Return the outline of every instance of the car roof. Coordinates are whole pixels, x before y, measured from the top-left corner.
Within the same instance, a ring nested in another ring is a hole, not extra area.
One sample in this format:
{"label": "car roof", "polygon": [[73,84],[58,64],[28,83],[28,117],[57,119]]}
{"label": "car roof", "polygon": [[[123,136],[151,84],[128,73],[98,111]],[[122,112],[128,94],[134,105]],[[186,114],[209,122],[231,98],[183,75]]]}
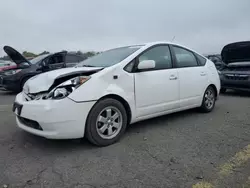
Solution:
{"label": "car roof", "polygon": [[160,44],[167,44],[180,46],[191,50],[190,48],[186,46],[181,44],[168,41],[155,41],[157,42],[152,42],[144,43],[144,45],[151,45],[149,46]]}
{"label": "car roof", "polygon": [[157,42],[152,42],[141,44],[146,46],[147,46],[147,47],[159,44],[167,44],[179,46],[187,49],[200,55],[205,58],[207,58],[205,56],[191,48],[184,45],[172,42],[166,41],[155,41]]}

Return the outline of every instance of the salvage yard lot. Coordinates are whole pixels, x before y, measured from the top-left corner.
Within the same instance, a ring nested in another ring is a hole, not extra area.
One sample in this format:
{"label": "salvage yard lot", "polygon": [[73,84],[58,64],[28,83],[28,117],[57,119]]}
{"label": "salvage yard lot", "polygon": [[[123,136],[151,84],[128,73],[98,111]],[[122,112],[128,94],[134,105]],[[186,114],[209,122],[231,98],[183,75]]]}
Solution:
{"label": "salvage yard lot", "polygon": [[229,93],[220,97],[213,112],[206,114],[199,113],[195,110],[190,110],[145,121],[129,126],[126,133],[118,143],[104,148],[98,148],[84,141],[76,140],[64,140],[58,141],[45,139],[31,135],[17,128],[15,122],[15,118],[11,111],[11,105],[16,95],[0,91],[0,187],[4,185],[11,187],[107,187],[180,187],[192,187],[197,188],[208,187],[250,187],[250,94],[244,93]]}

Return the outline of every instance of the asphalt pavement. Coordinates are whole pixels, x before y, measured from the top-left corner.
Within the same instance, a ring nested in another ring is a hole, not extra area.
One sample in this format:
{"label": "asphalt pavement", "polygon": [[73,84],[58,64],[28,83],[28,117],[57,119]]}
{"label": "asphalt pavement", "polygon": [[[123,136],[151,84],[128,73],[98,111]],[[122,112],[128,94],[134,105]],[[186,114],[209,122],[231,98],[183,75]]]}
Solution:
{"label": "asphalt pavement", "polygon": [[11,107],[15,94],[0,92],[0,187],[29,187],[40,188],[87,187],[102,187],[113,188],[138,187],[147,188],[151,187],[182,188],[202,188],[223,187],[237,188],[250,187],[250,93],[229,93],[220,97],[213,112],[207,114],[201,113],[195,109],[160,117],[145,121],[129,126],[127,132],[118,143],[107,147],[99,148],[90,144],[85,140],[49,140],[32,135],[17,128],[15,122],[15,117],[11,111]]}

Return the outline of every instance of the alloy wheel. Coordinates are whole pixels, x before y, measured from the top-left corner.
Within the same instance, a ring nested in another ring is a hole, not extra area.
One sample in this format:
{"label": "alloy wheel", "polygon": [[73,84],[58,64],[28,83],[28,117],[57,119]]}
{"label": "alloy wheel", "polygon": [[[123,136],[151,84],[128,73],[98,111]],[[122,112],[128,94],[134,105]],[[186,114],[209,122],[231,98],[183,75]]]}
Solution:
{"label": "alloy wheel", "polygon": [[213,90],[209,89],[208,89],[205,94],[205,100],[204,98],[205,102],[205,106],[209,109],[213,108],[215,101],[215,96]]}
{"label": "alloy wheel", "polygon": [[122,112],[121,114],[120,110],[113,106],[110,106],[105,108],[99,113],[98,117],[97,115],[96,126],[98,135],[104,139],[111,139],[118,135],[122,127],[123,121],[122,116]]}

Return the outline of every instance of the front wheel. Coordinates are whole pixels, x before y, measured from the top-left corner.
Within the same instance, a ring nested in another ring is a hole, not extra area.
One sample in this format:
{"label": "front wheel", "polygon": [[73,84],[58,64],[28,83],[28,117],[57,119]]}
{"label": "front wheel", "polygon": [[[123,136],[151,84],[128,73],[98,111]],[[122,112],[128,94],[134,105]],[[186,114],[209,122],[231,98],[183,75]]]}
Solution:
{"label": "front wheel", "polygon": [[213,87],[209,86],[206,90],[204,94],[202,103],[201,108],[202,111],[205,112],[211,112],[213,109],[215,105],[215,100],[216,96],[215,91]]}
{"label": "front wheel", "polygon": [[86,125],[85,134],[87,138],[91,143],[96,145],[99,146],[105,146],[110,145],[118,141],[125,131],[127,124],[127,114],[125,109],[123,105],[118,101],[114,99],[107,98],[100,101],[95,104],[88,116]]}

